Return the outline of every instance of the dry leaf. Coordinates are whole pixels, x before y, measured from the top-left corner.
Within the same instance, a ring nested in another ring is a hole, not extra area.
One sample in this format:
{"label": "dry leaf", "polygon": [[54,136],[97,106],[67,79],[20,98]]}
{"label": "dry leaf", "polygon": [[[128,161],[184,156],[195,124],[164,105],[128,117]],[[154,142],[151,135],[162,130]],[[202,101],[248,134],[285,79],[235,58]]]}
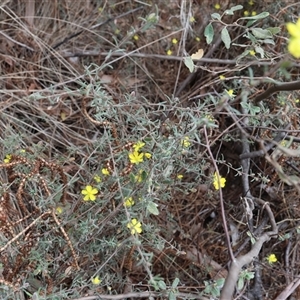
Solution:
{"label": "dry leaf", "polygon": [[204,52],[203,49],[199,49],[196,53],[192,54],[191,57],[193,60],[200,60],[203,56]]}

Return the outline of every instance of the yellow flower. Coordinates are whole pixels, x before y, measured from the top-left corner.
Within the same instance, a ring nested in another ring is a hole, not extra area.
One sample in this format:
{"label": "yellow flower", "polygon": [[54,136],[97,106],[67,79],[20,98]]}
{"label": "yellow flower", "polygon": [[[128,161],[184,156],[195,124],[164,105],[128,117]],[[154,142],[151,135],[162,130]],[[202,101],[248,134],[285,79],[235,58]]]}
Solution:
{"label": "yellow flower", "polygon": [[135,202],[134,201],[132,197],[126,197],[125,199],[124,206],[128,208],[134,205]]}
{"label": "yellow flower", "polygon": [[107,168],[103,168],[102,170],[102,174],[105,175],[110,175],[109,170]]}
{"label": "yellow flower", "polygon": [[170,50],[167,50],[167,55],[170,55],[168,56],[172,55],[172,50],[168,49]]}
{"label": "yellow flower", "polygon": [[210,121],[212,122],[215,121],[214,117],[212,115],[208,114],[204,116],[206,117],[205,118]]}
{"label": "yellow flower", "polygon": [[219,3],[215,4],[214,7],[215,9],[219,10],[220,8],[221,7]]}
{"label": "yellow flower", "polygon": [[244,12],[244,16],[248,16],[249,15],[249,11],[245,10]]}
{"label": "yellow flower", "polygon": [[254,6],[254,1],[252,0],[251,0],[247,3],[252,6],[253,4]]}
{"label": "yellow flower", "polygon": [[60,206],[59,205],[56,209],[56,213],[58,214],[62,214],[63,210],[64,209]]}
{"label": "yellow flower", "polygon": [[281,146],[285,147],[287,145],[287,141],[286,140],[282,140],[280,143]]}
{"label": "yellow flower", "polygon": [[188,148],[191,144],[189,140],[190,140],[188,136],[185,136],[183,140],[181,141],[181,145],[186,148]]}
{"label": "yellow flower", "polygon": [[117,28],[115,31],[115,34],[119,35],[118,34],[120,33],[120,29]]}
{"label": "yellow flower", "polygon": [[141,148],[145,146],[145,143],[140,141],[139,141],[133,145],[133,147],[135,151],[139,151]]}
{"label": "yellow flower", "polygon": [[182,174],[178,174],[177,177],[177,179],[181,180],[183,177],[183,175]]}
{"label": "yellow flower", "polygon": [[137,233],[141,233],[142,231],[142,224],[135,218],[133,219],[127,224],[127,228],[130,229],[132,235],[136,234]]}
{"label": "yellow flower", "polygon": [[86,196],[84,196],[84,201],[90,201],[88,200],[95,201],[96,197],[95,195],[98,193],[98,190],[89,185],[87,185],[81,192],[81,193]]}
{"label": "yellow flower", "polygon": [[97,277],[91,278],[92,283],[95,285],[99,285],[101,282],[102,280],[98,277],[100,276],[95,276]]}
{"label": "yellow flower", "polygon": [[137,41],[138,39],[139,41],[139,36],[138,35],[134,35],[133,38],[133,39]]}
{"label": "yellow flower", "polygon": [[11,159],[12,159],[12,155],[10,154],[8,154],[5,156],[4,163],[10,163]]}
{"label": "yellow flower", "polygon": [[149,159],[153,156],[152,155],[151,153],[146,153],[148,152],[144,153],[145,157],[148,159]]}
{"label": "yellow flower", "polygon": [[138,151],[134,151],[134,152],[129,153],[129,156],[128,154],[131,163],[134,164],[138,164],[144,161],[143,160],[144,153],[139,153]]}
{"label": "yellow flower", "polygon": [[194,23],[195,21],[195,19],[192,15],[189,20],[190,23]]}
{"label": "yellow flower", "polygon": [[178,43],[178,40],[175,38],[172,39],[172,44],[174,44],[174,45]]}
{"label": "yellow flower", "polygon": [[219,76],[220,80],[225,80],[227,78],[223,75],[221,75]]}
{"label": "yellow flower", "polygon": [[196,36],[198,37],[195,37],[195,40],[198,42],[200,42],[201,38],[200,40],[200,37]]}
{"label": "yellow flower", "polygon": [[296,23],[296,24],[290,22],[286,24],[287,29],[289,33],[292,36],[290,37],[296,38],[300,38],[300,18],[299,18]]}
{"label": "yellow flower", "polygon": [[298,99],[295,99],[295,103],[299,103],[300,101],[300,99],[296,98]]}
{"label": "yellow flower", "polygon": [[277,262],[277,258],[275,254],[270,254],[267,258],[267,260],[269,263],[270,264]]}
{"label": "yellow flower", "polygon": [[290,38],[288,45],[288,49],[289,53],[293,55],[296,58],[300,58],[300,38]]}
{"label": "yellow flower", "polygon": [[216,190],[220,190],[218,189],[225,187],[226,179],[217,175],[216,171],[214,174],[213,183],[214,186]]}
{"label": "yellow flower", "polygon": [[251,15],[253,16],[257,15],[257,12],[256,11],[252,11]]}
{"label": "yellow flower", "polygon": [[249,53],[250,55],[255,56],[256,53],[255,50],[250,50]]}
{"label": "yellow flower", "polygon": [[232,98],[235,97],[234,92],[235,91],[231,89],[229,90],[225,90],[228,95]]}
{"label": "yellow flower", "polygon": [[98,183],[102,182],[101,181],[101,177],[99,175],[95,175],[94,178],[94,180]]}

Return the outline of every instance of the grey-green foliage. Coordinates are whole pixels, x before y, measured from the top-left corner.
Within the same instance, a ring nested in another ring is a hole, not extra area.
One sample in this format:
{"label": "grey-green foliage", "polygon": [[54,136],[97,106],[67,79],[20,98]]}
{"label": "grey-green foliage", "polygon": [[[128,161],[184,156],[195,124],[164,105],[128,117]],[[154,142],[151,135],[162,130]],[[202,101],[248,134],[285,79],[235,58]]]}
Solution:
{"label": "grey-green foliage", "polygon": [[[229,49],[233,45],[248,48],[237,58],[240,60],[249,54],[251,50],[255,50],[255,52],[259,54],[261,58],[265,58],[265,54],[261,44],[274,44],[274,35],[280,32],[280,28],[276,27],[265,28],[255,27],[253,26],[257,21],[265,18],[269,16],[269,12],[263,12],[259,14],[254,16],[242,17],[237,20],[234,24],[227,24],[221,19],[227,15],[233,15],[237,11],[242,9],[244,7],[241,5],[236,5],[224,11],[222,15],[215,13],[211,14],[212,19],[209,24],[205,27],[204,31],[204,35],[206,39],[207,44],[210,44],[214,40],[215,31],[213,23],[220,23],[223,27],[221,31],[221,38],[226,48]],[[232,39],[228,30],[228,28],[233,26],[240,27],[244,29],[243,37],[245,37],[251,41],[251,49],[249,46],[235,43],[232,43]],[[244,20],[249,20],[245,26],[238,24]]]}

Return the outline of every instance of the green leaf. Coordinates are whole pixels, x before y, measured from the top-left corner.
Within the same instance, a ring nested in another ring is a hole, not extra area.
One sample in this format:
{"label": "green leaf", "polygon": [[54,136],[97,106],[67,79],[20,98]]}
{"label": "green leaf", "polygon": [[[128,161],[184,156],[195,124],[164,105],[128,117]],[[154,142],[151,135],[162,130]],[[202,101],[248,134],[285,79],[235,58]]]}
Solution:
{"label": "green leaf", "polygon": [[230,48],[231,40],[229,33],[226,27],[224,27],[221,32],[221,38],[224,43],[226,48],[228,49]]}
{"label": "green leaf", "polygon": [[268,12],[264,12],[258,15],[249,17],[244,17],[240,19],[249,19],[251,20],[247,22],[246,27],[249,27],[253,25],[257,20],[262,19],[270,15],[269,14]]}
{"label": "green leaf", "polygon": [[243,288],[244,284],[244,278],[242,277],[241,276],[238,280],[237,289],[240,290]]}
{"label": "green leaf", "polygon": [[163,280],[159,280],[161,281],[158,281],[157,286],[158,284],[159,289],[164,290],[166,290],[166,285],[164,281]]}
{"label": "green leaf", "polygon": [[272,38],[272,35],[270,31],[265,29],[259,28],[252,28],[251,30],[253,35],[257,38],[260,39]]}
{"label": "green leaf", "polygon": [[243,9],[243,6],[241,5],[237,5],[232,7],[231,6],[230,10],[235,11]]}
{"label": "green leaf", "polygon": [[242,19],[253,20],[257,20],[265,18],[269,16],[269,12],[263,12],[259,14],[254,16],[250,16],[239,18]]}
{"label": "green leaf", "polygon": [[255,52],[260,54],[261,58],[264,58],[264,52],[263,48],[256,46],[255,48]]}
{"label": "green leaf", "polygon": [[170,291],[168,298],[170,300],[176,300],[177,299],[177,295],[172,291]]}
{"label": "green leaf", "polygon": [[204,34],[205,38],[206,36],[206,40],[207,44],[210,44],[212,42],[214,35],[214,30],[212,25],[211,23],[209,24],[205,27]]}
{"label": "green leaf", "polygon": [[195,66],[193,61],[191,57],[192,56],[188,56],[184,58],[184,63],[187,68],[188,68],[191,73],[193,73],[195,69]]}
{"label": "green leaf", "polygon": [[277,34],[281,32],[281,28],[279,27],[270,27],[266,29],[269,30],[273,36],[274,35]]}
{"label": "green leaf", "polygon": [[270,44],[275,45],[275,43],[273,39],[264,39],[262,42],[266,44]]}
{"label": "green leaf", "polygon": [[232,15],[235,13],[230,9],[227,10],[226,11],[225,9],[224,14],[228,15]]}
{"label": "green leaf", "polygon": [[147,206],[147,210],[152,214],[155,215],[159,215],[159,210],[157,208],[158,205],[155,203],[151,201],[152,202],[149,202]]}
{"label": "green leaf", "polygon": [[180,279],[176,277],[173,282],[171,288],[174,289],[178,286],[179,280]]}
{"label": "green leaf", "polygon": [[231,15],[233,15],[234,11],[236,11],[241,9],[244,7],[241,5],[236,5],[238,6],[233,6],[233,7],[229,9],[224,11],[224,14]]}
{"label": "green leaf", "polygon": [[219,13],[214,13],[210,15],[212,16],[211,17],[214,19],[221,20],[221,17]]}
{"label": "green leaf", "polygon": [[216,285],[219,287],[223,287],[223,286],[225,282],[225,278],[220,278],[216,280]]}
{"label": "green leaf", "polygon": [[211,291],[211,295],[214,297],[219,297],[220,295],[220,289],[218,288],[219,287],[213,286]]}
{"label": "green leaf", "polygon": [[247,271],[245,274],[244,278],[248,280],[253,279],[255,275],[255,274],[256,273],[252,272]]}

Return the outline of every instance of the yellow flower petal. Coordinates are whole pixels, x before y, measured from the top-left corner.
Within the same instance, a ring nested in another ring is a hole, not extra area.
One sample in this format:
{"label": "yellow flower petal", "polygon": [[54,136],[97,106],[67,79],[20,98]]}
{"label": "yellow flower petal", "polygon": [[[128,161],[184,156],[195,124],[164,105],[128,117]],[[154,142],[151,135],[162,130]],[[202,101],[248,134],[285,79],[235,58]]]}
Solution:
{"label": "yellow flower petal", "polygon": [[85,195],[84,200],[85,201],[93,201],[97,198],[96,197],[95,195],[99,192],[98,191],[97,189],[92,187],[92,186],[89,185],[85,187],[81,192],[81,194]]}
{"label": "yellow flower petal", "polygon": [[152,154],[150,153],[144,153],[145,157],[148,159],[150,159],[152,156]]}
{"label": "yellow flower petal", "polygon": [[99,285],[101,282],[101,278],[100,280],[99,276],[97,276],[91,279],[91,280],[94,285]]}
{"label": "yellow flower petal", "polygon": [[141,233],[142,231],[142,226],[140,222],[136,219],[135,218],[133,219],[127,224],[127,228],[130,229],[132,235],[136,234],[137,233]]}
{"label": "yellow flower petal", "polygon": [[132,197],[128,197],[126,198],[125,199],[124,206],[128,208],[134,205],[135,203]]}
{"label": "yellow flower petal", "polygon": [[288,44],[288,49],[289,53],[293,55],[296,58],[300,58],[300,38],[291,38]]}
{"label": "yellow flower petal", "polygon": [[94,180],[98,183],[102,182],[101,181],[101,177],[99,175],[95,175],[94,178]]}
{"label": "yellow flower petal", "polygon": [[234,92],[234,90],[230,89],[231,90],[226,90],[226,93],[231,97],[235,97]]}
{"label": "yellow flower petal", "polygon": [[300,18],[299,18],[296,23],[296,24],[290,22],[286,24],[287,29],[290,35],[295,38],[300,38]]}
{"label": "yellow flower petal", "polygon": [[216,190],[220,190],[218,189],[225,187],[226,179],[217,175],[216,171],[214,174],[213,184]]}
{"label": "yellow flower petal", "polygon": [[135,151],[139,151],[141,148],[145,146],[145,143],[140,141],[139,141],[133,145],[133,147]]}
{"label": "yellow flower petal", "polygon": [[186,135],[182,141],[181,140],[181,145],[186,148],[187,148],[192,144],[190,142],[190,138],[187,136]]}
{"label": "yellow flower petal", "polygon": [[144,161],[143,160],[144,153],[140,153],[137,151],[135,151],[128,154],[128,155],[131,163],[134,164],[138,164]]}
{"label": "yellow flower petal", "polygon": [[275,254],[270,254],[267,258],[268,262],[271,264],[277,262],[277,258]]}
{"label": "yellow flower petal", "polygon": [[102,170],[102,174],[105,175],[110,175],[109,170],[107,168],[103,168]]}
{"label": "yellow flower petal", "polygon": [[12,155],[10,154],[8,154],[5,156],[4,163],[10,163],[11,159],[12,159]]}

